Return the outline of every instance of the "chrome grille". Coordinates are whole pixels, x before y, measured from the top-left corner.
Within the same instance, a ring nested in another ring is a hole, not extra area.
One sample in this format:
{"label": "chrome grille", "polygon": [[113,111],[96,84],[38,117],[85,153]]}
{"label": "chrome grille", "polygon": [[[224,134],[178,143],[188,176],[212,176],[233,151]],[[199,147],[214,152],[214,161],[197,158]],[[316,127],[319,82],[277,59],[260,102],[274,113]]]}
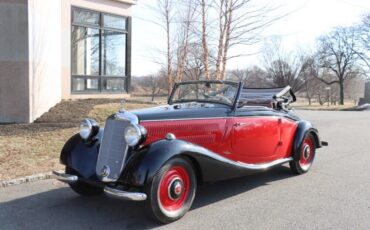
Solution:
{"label": "chrome grille", "polygon": [[112,182],[117,181],[123,169],[127,154],[128,146],[125,140],[124,135],[124,130],[129,124],[130,126],[130,121],[124,120],[107,119],[105,126],[98,157],[96,169],[96,173],[101,180],[105,182]]}

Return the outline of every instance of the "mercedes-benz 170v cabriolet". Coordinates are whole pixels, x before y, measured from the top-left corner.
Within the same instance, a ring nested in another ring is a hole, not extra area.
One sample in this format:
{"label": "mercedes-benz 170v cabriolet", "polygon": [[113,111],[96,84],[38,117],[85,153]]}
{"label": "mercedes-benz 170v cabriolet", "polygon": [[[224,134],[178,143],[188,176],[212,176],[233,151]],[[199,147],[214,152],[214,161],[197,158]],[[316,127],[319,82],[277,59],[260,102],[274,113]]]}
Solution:
{"label": "mercedes-benz 170v cabriolet", "polygon": [[114,198],[136,201],[146,201],[153,216],[165,224],[177,220],[186,214],[192,204],[199,184],[239,177],[288,163],[293,173],[304,174],[311,168],[317,149],[328,144],[321,141],[317,130],[310,123],[292,114],[288,107],[296,98],[290,87],[263,89],[248,88],[239,83],[224,81],[197,81],[176,84],[168,100],[168,104],[152,108],[129,111],[121,110],[107,118],[104,128],[92,119],[84,119],[80,126],[80,132],[69,139],[61,151],[60,161],[65,167],[65,172],[54,172],[56,178],[67,183],[74,191],[83,196],[105,194]]}

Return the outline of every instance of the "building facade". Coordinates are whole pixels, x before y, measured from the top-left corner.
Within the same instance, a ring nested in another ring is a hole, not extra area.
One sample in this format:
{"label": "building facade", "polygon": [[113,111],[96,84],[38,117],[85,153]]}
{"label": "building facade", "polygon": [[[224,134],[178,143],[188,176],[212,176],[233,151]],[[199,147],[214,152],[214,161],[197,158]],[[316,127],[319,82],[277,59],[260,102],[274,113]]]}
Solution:
{"label": "building facade", "polygon": [[130,83],[131,69],[131,9],[137,0],[0,0],[0,123],[21,122],[32,122],[56,104],[65,99],[95,98],[112,97],[118,98],[127,97]]}

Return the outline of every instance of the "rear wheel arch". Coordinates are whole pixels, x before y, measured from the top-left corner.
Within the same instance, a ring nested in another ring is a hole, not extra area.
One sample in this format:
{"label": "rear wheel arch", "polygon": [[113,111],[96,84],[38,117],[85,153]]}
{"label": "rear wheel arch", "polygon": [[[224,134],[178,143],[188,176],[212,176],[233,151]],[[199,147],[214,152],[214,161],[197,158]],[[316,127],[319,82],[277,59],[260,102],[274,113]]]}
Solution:
{"label": "rear wheel arch", "polygon": [[315,144],[315,148],[320,148],[320,143],[318,135],[316,131],[312,130],[311,129],[308,133],[312,135],[314,139]]}

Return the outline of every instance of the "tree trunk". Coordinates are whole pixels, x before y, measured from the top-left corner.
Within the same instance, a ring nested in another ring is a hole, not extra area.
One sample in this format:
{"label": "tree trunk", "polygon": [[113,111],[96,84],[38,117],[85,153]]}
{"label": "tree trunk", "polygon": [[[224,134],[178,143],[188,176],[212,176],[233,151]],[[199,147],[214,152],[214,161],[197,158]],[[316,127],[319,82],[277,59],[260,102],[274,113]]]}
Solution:
{"label": "tree trunk", "polygon": [[221,0],[220,6],[219,19],[219,30],[218,51],[216,63],[216,80],[221,80],[222,62],[222,58],[224,54],[224,43],[225,37],[226,25],[227,21],[226,16],[227,5],[227,1],[223,0]]}
{"label": "tree trunk", "polygon": [[171,49],[170,32],[170,12],[169,7],[167,4],[165,12],[166,22],[166,27],[167,45],[167,72],[168,90],[168,95],[171,93],[172,89],[173,82],[172,71],[172,58]]}
{"label": "tree trunk", "polygon": [[225,17],[225,21],[226,25],[225,30],[225,36],[224,53],[222,61],[222,67],[220,76],[220,80],[224,80],[225,76],[226,67],[227,63],[227,58],[229,49],[231,33],[231,23],[233,19],[232,16],[233,11],[232,10],[233,0],[231,0],[229,4],[231,5],[227,5],[227,9]]}
{"label": "tree trunk", "polygon": [[168,86],[168,95],[169,95],[172,89],[172,70],[171,63],[172,65],[171,57],[170,40],[169,41],[170,37],[169,32],[167,32],[167,70]]}
{"label": "tree trunk", "polygon": [[[156,92],[156,88],[157,87],[153,86],[151,92],[151,101],[154,101],[154,99]],[[153,78],[152,81],[154,81],[154,80]],[[155,84],[154,82],[152,83]]]}
{"label": "tree trunk", "polygon": [[340,98],[339,105],[344,105],[344,80],[340,80],[339,84],[340,86]]}
{"label": "tree trunk", "polygon": [[206,8],[205,0],[202,0],[201,4],[202,12],[202,39],[203,55],[204,69],[205,73],[205,77],[208,81],[210,79],[209,74],[209,62],[208,57],[209,59],[209,54],[207,40],[207,33],[206,29],[207,27],[206,16],[206,12],[205,8]]}
{"label": "tree trunk", "polygon": [[322,100],[320,90],[318,93],[318,100],[320,105],[323,105],[324,104]]}

